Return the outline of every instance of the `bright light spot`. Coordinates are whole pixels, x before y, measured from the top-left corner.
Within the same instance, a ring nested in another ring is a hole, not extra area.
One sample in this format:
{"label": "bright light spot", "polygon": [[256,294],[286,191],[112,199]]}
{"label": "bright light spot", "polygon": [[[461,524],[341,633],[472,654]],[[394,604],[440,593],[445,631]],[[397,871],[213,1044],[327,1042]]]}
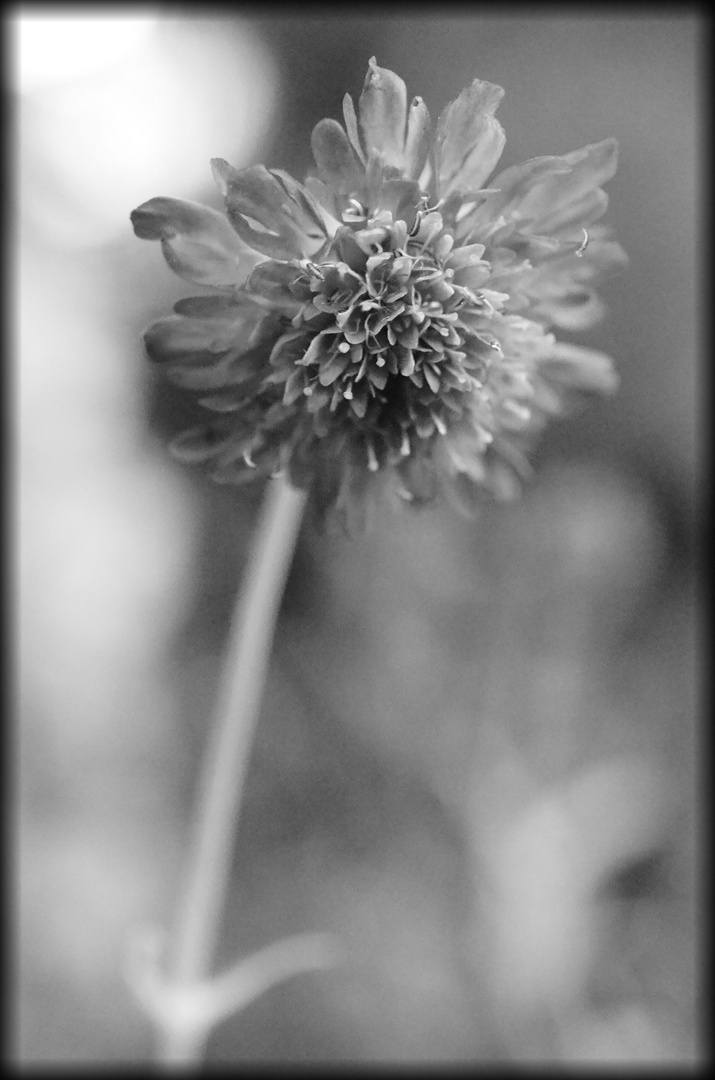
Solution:
{"label": "bright light spot", "polygon": [[157,195],[203,199],[202,191],[213,188],[209,159],[222,156],[238,167],[247,164],[269,129],[276,102],[278,77],[273,57],[245,23],[216,19],[163,21],[133,52],[107,69],[49,87],[41,87],[21,100],[20,196],[23,213],[32,218],[46,239],[69,246],[97,245],[121,236],[130,237],[129,213],[135,206]]}
{"label": "bright light spot", "polygon": [[158,22],[158,17],[148,14],[133,18],[125,15],[99,14],[89,16],[68,10],[65,15],[49,14],[41,10],[22,12],[12,20],[16,88],[25,93],[48,84],[93,74],[125,58],[141,45]]}

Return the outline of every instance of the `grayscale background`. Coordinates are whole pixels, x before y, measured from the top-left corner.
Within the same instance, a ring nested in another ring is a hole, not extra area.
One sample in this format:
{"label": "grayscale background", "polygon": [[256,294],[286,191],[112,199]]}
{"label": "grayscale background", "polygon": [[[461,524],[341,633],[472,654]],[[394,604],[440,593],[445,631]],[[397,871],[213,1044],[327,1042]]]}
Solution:
{"label": "grayscale background", "polygon": [[194,288],[171,275],[157,246],[134,238],[128,212],[156,194],[220,205],[208,158],[307,172],[311,127],[325,115],[340,118],[343,93],[359,96],[369,57],[399,73],[435,116],[476,76],[506,89],[498,116],[508,136],[502,166],[617,136],[622,151],[607,218],[630,257],[629,269],[605,282],[608,318],[578,340],[613,354],[623,381],[618,395],[550,428],[539,449],[537,478],[517,504],[489,507],[472,523],[440,510],[380,518],[373,534],[350,541],[303,529],[285,597],[246,791],[219,959],[221,966],[291,932],[330,930],[344,942],[346,961],[333,971],[296,976],[217,1028],[207,1049],[210,1061],[284,1063],[692,1063],[702,1060],[700,903],[704,866],[699,717],[697,536],[701,517],[699,249],[704,102],[700,100],[704,21],[684,8],[631,15],[535,16],[504,6],[396,8],[352,18],[328,8],[291,12],[237,6],[231,10],[125,8],[123,28],[101,29],[100,8],[83,7],[81,25],[53,6],[54,27],[32,6],[6,13],[12,148],[12,419],[19,670],[12,778],[13,812],[11,1054],[23,1066],[140,1063],[152,1055],[152,1032],[121,975],[129,933],[137,924],[170,922],[227,626],[261,495],[260,488],[222,489],[169,458],[166,442],[198,415],[190,397],[157,381],[143,353],[141,330]]}

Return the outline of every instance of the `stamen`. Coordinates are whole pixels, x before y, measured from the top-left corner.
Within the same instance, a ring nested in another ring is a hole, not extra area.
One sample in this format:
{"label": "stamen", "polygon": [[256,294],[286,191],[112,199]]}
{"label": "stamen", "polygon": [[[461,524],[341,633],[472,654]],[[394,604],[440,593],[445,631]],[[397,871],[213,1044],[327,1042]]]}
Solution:
{"label": "stamen", "polygon": [[412,311],[412,317],[415,323],[420,325],[425,322],[426,316],[422,310]]}
{"label": "stamen", "polygon": [[353,396],[353,393],[351,385],[347,385],[349,386],[343,391],[343,397],[348,400],[352,400]]}
{"label": "stamen", "polygon": [[586,228],[582,226],[583,240],[579,248],[576,250],[575,255],[578,257],[583,257],[589,242],[590,237],[588,232]]}
{"label": "stamen", "polygon": [[309,259],[304,259],[300,261],[300,267],[306,272],[317,275],[322,280],[324,280],[324,275],[319,267]]}
{"label": "stamen", "polygon": [[386,360],[384,356],[380,355],[376,360],[376,366],[381,368],[381,367],[385,366]]}
{"label": "stamen", "polygon": [[303,394],[307,397],[311,396],[313,393],[313,388],[310,386],[306,386],[303,390]]}
{"label": "stamen", "polygon": [[447,431],[446,425],[445,425],[443,420],[438,415],[431,411],[432,418],[438,431],[441,435],[445,435]]}
{"label": "stamen", "polygon": [[410,454],[411,450],[409,439],[407,433],[403,431],[402,441],[400,449],[401,456],[406,456]]}
{"label": "stamen", "polygon": [[367,444],[368,463],[368,467],[370,471],[377,471],[379,468],[379,464],[375,454],[374,449],[371,443]]}
{"label": "stamen", "polygon": [[348,342],[344,341],[337,346],[339,352],[344,354],[350,351],[351,346]]}
{"label": "stamen", "polygon": [[251,457],[250,448],[247,448],[243,453],[243,458],[246,464],[251,468],[257,468]]}
{"label": "stamen", "polygon": [[422,216],[422,212],[419,210],[417,210],[414,224],[413,225],[408,234],[411,238],[412,237],[416,236],[421,226]]}

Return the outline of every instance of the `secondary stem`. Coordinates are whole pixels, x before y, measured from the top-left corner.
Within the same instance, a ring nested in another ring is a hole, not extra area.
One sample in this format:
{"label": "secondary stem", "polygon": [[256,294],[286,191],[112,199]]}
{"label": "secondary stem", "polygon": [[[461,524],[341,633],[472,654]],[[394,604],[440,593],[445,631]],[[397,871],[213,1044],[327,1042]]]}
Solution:
{"label": "secondary stem", "polygon": [[[293,488],[281,478],[270,481],[254,535],[242,589],[232,619],[224,669],[217,701],[215,725],[210,735],[200,779],[193,836],[168,975],[176,983],[188,984],[204,977],[209,971],[219,931],[237,824],[237,816],[279,608],[305,504],[306,494]],[[175,1062],[192,1056],[180,1031],[166,1032],[161,1060]]]}

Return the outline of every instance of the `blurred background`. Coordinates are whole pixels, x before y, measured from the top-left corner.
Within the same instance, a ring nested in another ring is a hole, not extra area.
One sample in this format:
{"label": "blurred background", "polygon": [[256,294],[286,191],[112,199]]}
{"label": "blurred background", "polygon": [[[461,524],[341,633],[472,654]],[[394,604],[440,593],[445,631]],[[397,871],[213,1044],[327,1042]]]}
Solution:
{"label": "blurred background", "polygon": [[152,1053],[152,1031],[123,982],[126,936],[138,923],[170,921],[219,663],[262,490],[217,488],[168,457],[167,440],[197,417],[190,397],[155,380],[143,353],[141,330],[197,290],[170,274],[158,246],[134,238],[128,212],[156,194],[222,205],[208,166],[212,156],[306,173],[312,126],[325,115],[340,118],[343,93],[359,96],[369,57],[399,73],[435,116],[475,76],[503,85],[504,166],[616,136],[622,148],[607,218],[631,258],[627,271],[606,282],[607,320],[577,339],[613,354],[623,381],[618,396],[553,425],[539,449],[537,478],[517,504],[489,507],[472,523],[439,509],[401,517],[386,512],[370,535],[349,541],[303,528],[286,594],[243,807],[219,965],[292,932],[332,930],[345,945],[346,961],[334,971],[297,976],[216,1029],[207,1051],[212,1062],[694,1062],[702,1060],[699,910],[704,871],[699,755],[697,538],[701,515],[697,224],[702,145],[699,69],[705,21],[684,8],[637,15],[528,16],[525,8],[441,5],[437,17],[389,7],[352,17],[321,9],[168,7],[45,9],[28,6],[6,11],[13,175],[10,272],[18,617],[18,707],[13,774],[13,962],[11,1056],[24,1064],[144,1062]]}

